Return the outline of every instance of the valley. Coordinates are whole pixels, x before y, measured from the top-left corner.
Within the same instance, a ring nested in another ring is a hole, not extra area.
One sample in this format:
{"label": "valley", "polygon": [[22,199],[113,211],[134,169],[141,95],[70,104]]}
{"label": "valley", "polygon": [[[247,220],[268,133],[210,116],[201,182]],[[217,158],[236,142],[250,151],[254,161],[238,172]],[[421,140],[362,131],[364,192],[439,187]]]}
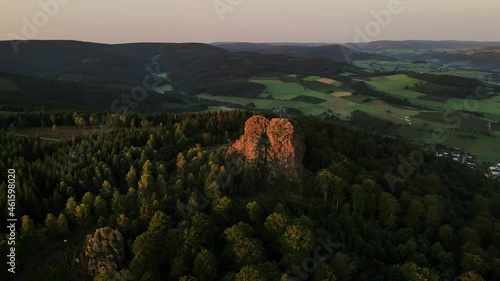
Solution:
{"label": "valley", "polygon": [[[17,56],[9,55],[8,42],[0,42],[0,118],[0,169],[17,172],[20,231],[18,280],[98,280],[263,281],[290,280],[299,273],[289,271],[313,253],[316,238],[333,239],[336,252],[321,264],[321,270],[311,272],[312,280],[452,280],[472,276],[495,281],[500,274],[497,242],[500,146],[500,89],[497,69],[486,61],[498,54],[489,43],[383,42],[369,44],[362,50],[349,44],[339,45],[220,43],[158,43],[104,44],[69,41],[35,41],[22,46]],[[7,184],[0,183],[0,208],[7,209]],[[54,252],[49,254],[47,245],[53,245]],[[8,245],[0,239],[0,250]]]}

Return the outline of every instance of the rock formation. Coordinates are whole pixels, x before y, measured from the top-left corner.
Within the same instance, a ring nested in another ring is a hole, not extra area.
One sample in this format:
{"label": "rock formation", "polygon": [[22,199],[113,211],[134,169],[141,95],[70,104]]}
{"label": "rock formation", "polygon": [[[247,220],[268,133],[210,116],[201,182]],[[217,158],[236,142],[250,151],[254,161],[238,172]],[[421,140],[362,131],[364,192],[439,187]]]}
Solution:
{"label": "rock formation", "polygon": [[266,171],[271,179],[281,176],[295,182],[300,182],[304,169],[302,161],[305,152],[304,137],[297,125],[294,121],[284,118],[275,118],[270,121],[262,116],[253,116],[246,121],[244,134],[229,148],[228,153],[230,155],[238,154],[244,156],[246,163],[256,167],[261,171]]}
{"label": "rock formation", "polygon": [[94,235],[88,235],[84,250],[82,254],[82,265],[87,269],[89,274],[93,277],[106,272],[114,272],[122,268],[125,262],[125,244],[121,233],[116,229],[112,229],[108,227],[96,229]]}

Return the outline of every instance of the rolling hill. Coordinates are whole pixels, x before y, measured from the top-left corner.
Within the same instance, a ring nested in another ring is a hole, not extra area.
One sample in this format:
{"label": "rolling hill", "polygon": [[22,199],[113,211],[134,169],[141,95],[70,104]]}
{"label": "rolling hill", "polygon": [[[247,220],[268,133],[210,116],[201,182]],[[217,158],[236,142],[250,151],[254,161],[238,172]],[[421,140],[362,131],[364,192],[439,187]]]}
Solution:
{"label": "rolling hill", "polygon": [[474,49],[479,48],[500,46],[500,42],[488,42],[466,41],[444,40],[446,41],[418,40],[406,40],[400,41],[383,40],[379,41],[376,41],[364,43],[350,43],[346,44],[347,46],[361,50],[373,52],[377,51],[381,51],[393,49],[406,49],[410,50],[421,49],[448,49],[452,50],[467,49]]}
{"label": "rolling hill", "polygon": [[214,45],[216,46],[234,52],[251,52],[263,54],[280,54],[297,57],[314,58],[319,58],[342,63],[351,63],[352,60],[384,59],[392,60],[389,58],[374,54],[360,52],[341,45],[334,45],[330,44],[322,45],[281,45],[261,43],[219,43]]}
{"label": "rolling hill", "polygon": [[366,43],[351,43],[346,46],[362,52],[371,53],[406,61],[421,62],[423,63],[428,62],[439,65],[445,65],[457,69],[462,69],[477,70],[489,72],[500,72],[500,42],[485,42],[463,41],[377,41]]}
{"label": "rolling hill", "polygon": [[[23,86],[0,89],[0,95],[13,103],[49,106],[53,103],[58,106],[65,105],[70,107],[81,106],[80,97],[90,92],[98,96],[99,103],[107,103],[103,108],[109,107],[110,102],[124,94],[130,95],[133,88],[142,86],[150,92],[162,93],[145,102],[151,105],[167,101],[174,104],[182,104],[191,96],[203,93],[211,95],[230,96],[255,97],[265,89],[262,85],[247,81],[254,76],[267,73],[272,73],[332,76],[352,67],[345,64],[317,58],[293,57],[281,54],[261,54],[245,52],[234,53],[211,45],[195,43],[176,44],[162,43],[142,43],[113,45],[70,41],[32,41],[20,47],[20,52],[15,54],[9,41],[0,42],[0,71],[6,85],[17,85],[22,80]],[[148,84],[155,86],[148,89]]]}

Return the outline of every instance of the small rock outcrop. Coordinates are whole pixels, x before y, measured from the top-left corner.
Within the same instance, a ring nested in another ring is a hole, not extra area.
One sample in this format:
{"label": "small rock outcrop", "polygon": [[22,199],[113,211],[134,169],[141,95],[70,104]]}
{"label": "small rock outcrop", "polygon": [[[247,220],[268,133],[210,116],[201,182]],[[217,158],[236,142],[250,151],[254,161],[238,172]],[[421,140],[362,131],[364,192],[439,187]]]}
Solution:
{"label": "small rock outcrop", "polygon": [[246,163],[256,167],[262,171],[266,171],[271,179],[279,176],[283,176],[289,180],[296,182],[300,182],[304,169],[302,161],[305,151],[304,137],[297,124],[292,120],[284,118],[276,118],[269,120],[262,116],[253,116],[246,121],[244,133],[228,150],[229,155],[238,154],[244,156]]}
{"label": "small rock outcrop", "polygon": [[125,262],[125,244],[121,233],[116,229],[112,229],[108,227],[97,229],[93,235],[88,235],[84,250],[81,257],[83,266],[87,269],[89,274],[93,277],[108,272],[115,272],[124,266]]}

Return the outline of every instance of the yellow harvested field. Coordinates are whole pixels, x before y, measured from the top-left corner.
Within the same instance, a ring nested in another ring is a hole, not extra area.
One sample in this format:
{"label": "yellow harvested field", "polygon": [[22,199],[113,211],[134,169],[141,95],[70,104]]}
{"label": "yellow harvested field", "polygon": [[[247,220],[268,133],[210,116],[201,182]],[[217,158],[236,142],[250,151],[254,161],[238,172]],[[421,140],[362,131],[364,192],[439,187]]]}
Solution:
{"label": "yellow harvested field", "polygon": [[319,82],[326,84],[331,85],[337,81],[332,79],[326,78],[321,78],[316,81]]}
{"label": "yellow harvested field", "polygon": [[331,94],[332,96],[341,98],[342,97],[350,96],[353,94],[350,92],[335,92]]}

